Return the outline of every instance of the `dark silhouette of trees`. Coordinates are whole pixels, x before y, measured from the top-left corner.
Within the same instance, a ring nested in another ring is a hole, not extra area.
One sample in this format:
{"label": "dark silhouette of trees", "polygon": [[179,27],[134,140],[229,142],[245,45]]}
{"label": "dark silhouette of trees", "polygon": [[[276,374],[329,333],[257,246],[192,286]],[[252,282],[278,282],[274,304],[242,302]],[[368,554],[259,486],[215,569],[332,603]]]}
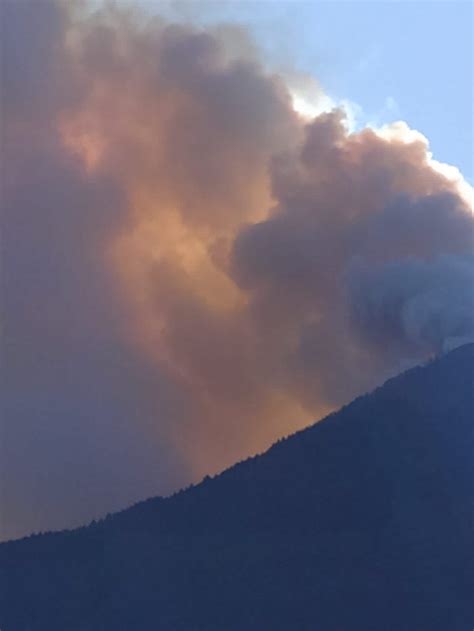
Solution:
{"label": "dark silhouette of trees", "polygon": [[38,535],[0,545],[0,628],[5,631],[283,631],[470,631],[474,625],[474,530],[474,446],[473,403],[474,345],[467,345],[391,380],[370,395],[362,396],[322,422],[277,443],[264,455],[252,458],[167,499],[154,498],[79,530]]}

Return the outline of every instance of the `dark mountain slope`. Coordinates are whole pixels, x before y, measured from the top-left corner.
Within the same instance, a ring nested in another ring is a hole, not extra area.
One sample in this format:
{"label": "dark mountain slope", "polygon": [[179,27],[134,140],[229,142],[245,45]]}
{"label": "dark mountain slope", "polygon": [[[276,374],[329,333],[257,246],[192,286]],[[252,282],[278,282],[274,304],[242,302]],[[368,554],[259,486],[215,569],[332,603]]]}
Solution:
{"label": "dark mountain slope", "polygon": [[1,545],[0,628],[4,631],[367,631],[471,631],[474,627],[474,345],[466,345],[427,365],[408,371],[310,428],[276,444],[264,455],[248,460],[169,499],[150,499],[89,528],[34,537]]}

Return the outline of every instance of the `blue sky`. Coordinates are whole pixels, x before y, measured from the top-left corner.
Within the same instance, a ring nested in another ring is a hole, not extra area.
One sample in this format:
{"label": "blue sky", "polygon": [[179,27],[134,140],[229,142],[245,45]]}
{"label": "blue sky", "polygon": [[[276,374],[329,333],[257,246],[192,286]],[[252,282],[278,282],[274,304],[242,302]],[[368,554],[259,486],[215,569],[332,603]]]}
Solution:
{"label": "blue sky", "polygon": [[473,3],[458,1],[397,1],[383,2],[343,1],[321,2],[280,1],[196,2],[168,3],[151,0],[135,0],[153,13],[162,13],[204,23],[227,21],[247,25],[254,34],[259,44],[276,64],[287,65],[317,77],[326,91],[336,99],[347,99],[360,106],[359,123],[373,122],[379,124],[402,119],[428,137],[435,159],[457,165],[468,180],[474,181],[473,162]]}

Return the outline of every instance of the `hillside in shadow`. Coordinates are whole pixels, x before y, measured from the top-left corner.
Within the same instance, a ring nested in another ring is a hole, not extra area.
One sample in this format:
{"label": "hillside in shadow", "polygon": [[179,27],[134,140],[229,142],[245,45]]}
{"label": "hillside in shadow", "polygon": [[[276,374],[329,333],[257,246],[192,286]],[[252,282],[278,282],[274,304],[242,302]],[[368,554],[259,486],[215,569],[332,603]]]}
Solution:
{"label": "hillside in shadow", "polygon": [[150,499],[87,528],[36,536],[0,545],[0,630],[7,631],[470,631],[474,628],[474,413],[473,398],[474,344],[459,348],[425,366],[412,369],[313,426],[273,445],[265,454],[247,460],[172,497]]}

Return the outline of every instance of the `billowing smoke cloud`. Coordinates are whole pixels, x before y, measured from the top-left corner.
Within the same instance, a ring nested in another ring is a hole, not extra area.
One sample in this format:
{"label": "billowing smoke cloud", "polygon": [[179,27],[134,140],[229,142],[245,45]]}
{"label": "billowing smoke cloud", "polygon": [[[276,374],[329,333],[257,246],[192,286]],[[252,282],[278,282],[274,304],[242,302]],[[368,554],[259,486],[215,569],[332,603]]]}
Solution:
{"label": "billowing smoke cloud", "polygon": [[4,28],[2,66],[4,165],[3,295],[5,384],[2,465],[2,536],[78,523],[151,494],[168,491],[259,450],[379,382],[403,362],[420,360],[452,340],[472,336],[473,220],[468,198],[469,187],[455,169],[431,161],[426,140],[400,123],[375,131],[347,132],[343,111],[335,110],[308,121],[293,110],[292,97],[283,79],[264,69],[244,32],[235,28],[195,29],[110,8],[94,15],[75,14],[71,4],[6,2],[2,4]]}

